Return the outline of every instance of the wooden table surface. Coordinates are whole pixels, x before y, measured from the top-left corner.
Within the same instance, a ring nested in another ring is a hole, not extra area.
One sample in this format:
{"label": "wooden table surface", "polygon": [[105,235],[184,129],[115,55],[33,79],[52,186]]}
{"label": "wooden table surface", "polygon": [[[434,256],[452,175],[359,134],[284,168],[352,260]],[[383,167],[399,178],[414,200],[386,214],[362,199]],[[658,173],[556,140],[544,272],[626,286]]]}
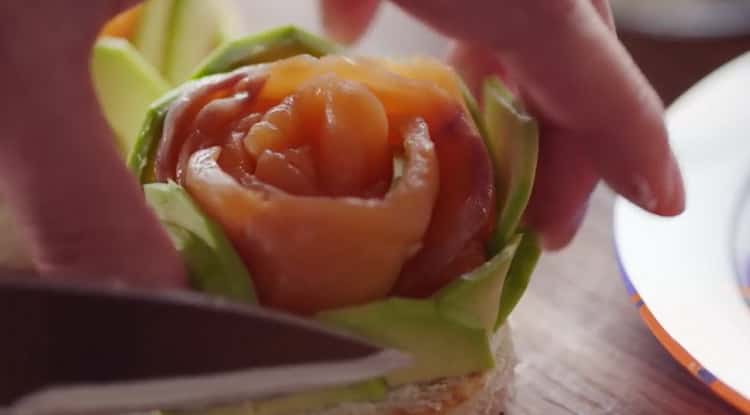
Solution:
{"label": "wooden table surface", "polygon": [[[515,382],[515,397],[509,401],[508,415],[603,414],[737,414],[733,409],[711,393],[707,388],[673,360],[646,328],[635,308],[630,302],[615,263],[611,227],[613,195],[603,186],[594,193],[588,215],[579,234],[571,246],[561,253],[544,255],[526,294],[512,316],[517,353],[520,359]],[[709,41],[660,41],[630,34],[621,34],[621,38],[667,104],[696,81],[722,63],[750,48],[750,38]],[[296,3],[299,23],[313,21],[300,3]],[[288,12],[283,12],[283,19],[289,19]],[[242,2],[245,7],[255,3]]]}
{"label": "wooden table surface", "polygon": [[[528,290],[512,317],[517,351],[520,359],[515,384],[515,397],[509,401],[509,414],[734,414],[739,413],[718,398],[677,363],[649,332],[629,299],[617,269],[613,251],[612,220],[613,194],[602,186],[594,194],[587,219],[572,245],[559,254],[545,254]],[[695,82],[721,64],[750,49],[750,38],[706,41],[660,41],[630,34],[621,34],[621,38],[645,73],[667,104]]]}

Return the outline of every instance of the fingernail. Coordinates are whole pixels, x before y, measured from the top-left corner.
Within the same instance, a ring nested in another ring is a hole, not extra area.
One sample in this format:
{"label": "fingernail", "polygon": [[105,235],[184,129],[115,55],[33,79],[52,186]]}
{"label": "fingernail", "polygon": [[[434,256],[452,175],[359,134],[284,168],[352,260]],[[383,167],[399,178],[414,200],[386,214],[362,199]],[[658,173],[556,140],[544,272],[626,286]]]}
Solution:
{"label": "fingernail", "polygon": [[634,194],[635,202],[642,208],[652,212],[658,207],[659,203],[651,186],[646,178],[641,175],[637,174],[632,177],[632,185],[634,189]]}
{"label": "fingernail", "polygon": [[686,199],[683,178],[677,162],[673,154],[670,156],[665,177],[664,196],[661,201],[658,213],[664,215],[677,215],[683,212],[685,208]]}
{"label": "fingernail", "polygon": [[662,174],[649,181],[645,176],[638,174],[633,175],[631,180],[632,188],[631,200],[642,208],[656,214],[666,216],[674,216],[684,211],[685,205],[685,194],[682,177],[678,166],[673,156],[670,156],[663,169]]}

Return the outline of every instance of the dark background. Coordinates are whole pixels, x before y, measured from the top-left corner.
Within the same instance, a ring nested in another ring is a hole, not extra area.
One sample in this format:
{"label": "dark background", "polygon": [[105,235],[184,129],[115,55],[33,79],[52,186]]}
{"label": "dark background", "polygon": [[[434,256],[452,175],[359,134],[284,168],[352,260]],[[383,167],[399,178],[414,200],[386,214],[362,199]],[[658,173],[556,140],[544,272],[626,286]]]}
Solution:
{"label": "dark background", "polygon": [[690,86],[722,64],[750,49],[750,36],[729,38],[711,39],[695,39],[687,40],[654,38],[646,35],[626,32],[620,32],[619,36],[647,77],[652,83],[666,104],[670,103]]}

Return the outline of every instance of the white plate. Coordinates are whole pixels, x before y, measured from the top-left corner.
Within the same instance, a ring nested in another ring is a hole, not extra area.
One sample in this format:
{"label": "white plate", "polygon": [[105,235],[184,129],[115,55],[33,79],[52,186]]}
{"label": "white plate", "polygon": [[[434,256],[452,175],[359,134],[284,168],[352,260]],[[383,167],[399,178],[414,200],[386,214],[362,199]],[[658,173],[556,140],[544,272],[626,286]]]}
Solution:
{"label": "white plate", "polygon": [[750,298],[750,189],[750,52],[723,66],[693,87],[669,108],[667,119],[672,144],[684,174],[687,194],[687,211],[677,218],[661,218],[642,212],[624,199],[616,200],[614,216],[615,244],[623,276],[632,298],[650,329],[678,361],[723,398],[744,411],[750,413],[750,308],[744,299]]}

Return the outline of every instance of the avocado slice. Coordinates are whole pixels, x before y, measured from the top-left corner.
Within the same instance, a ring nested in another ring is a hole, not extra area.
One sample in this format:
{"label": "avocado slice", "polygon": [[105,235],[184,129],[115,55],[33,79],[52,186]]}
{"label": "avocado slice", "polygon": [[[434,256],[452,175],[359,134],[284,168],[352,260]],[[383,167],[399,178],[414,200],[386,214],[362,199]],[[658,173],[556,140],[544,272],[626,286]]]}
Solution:
{"label": "avocado slice", "polygon": [[298,414],[302,412],[324,408],[342,402],[361,402],[365,401],[372,402],[381,400],[387,395],[388,387],[383,379],[376,379],[355,384],[330,388],[283,397],[258,402],[254,404],[254,415],[277,415]]}
{"label": "avocado slice", "polygon": [[505,292],[506,276],[510,268],[518,247],[522,239],[520,235],[516,235],[500,253],[475,270],[460,277],[436,293],[433,297],[442,314],[468,327],[477,327],[491,332],[496,326],[501,294]]}
{"label": "avocado slice", "polygon": [[294,26],[285,26],[258,34],[235,39],[221,46],[208,56],[193,74],[192,78],[200,78],[207,75],[229,71],[241,66],[260,63],[269,62],[301,54],[307,54],[318,57],[340,51],[341,47],[334,43],[311,34]]}
{"label": "avocado slice", "polygon": [[414,366],[392,372],[386,378],[389,385],[396,386],[412,382],[433,380],[437,378],[461,375],[494,367],[494,359],[490,347],[488,333],[483,328],[469,327],[443,315],[437,303],[429,299],[419,300],[393,297],[384,300],[363,305],[320,313],[317,317],[322,322],[361,336],[377,344],[396,348],[409,353],[415,358]]}
{"label": "avocado slice", "polygon": [[221,41],[219,13],[216,2],[203,0],[176,0],[173,6],[168,32],[163,65],[163,72],[168,80],[173,84],[178,84],[189,78],[195,68]]}
{"label": "avocado slice", "polygon": [[154,183],[143,186],[146,199],[168,232],[176,248],[185,260],[190,273],[192,286],[200,291],[223,296],[235,300],[245,302],[257,302],[251,279],[246,267],[219,226],[205,216],[182,187],[174,183]]}
{"label": "avocado slice", "polygon": [[537,235],[531,231],[526,231],[516,236],[520,239],[503,286],[495,328],[498,328],[504,324],[508,316],[519,302],[529,283],[531,275],[536,265],[541,254],[541,250]]}
{"label": "avocado slice", "polygon": [[342,402],[373,402],[381,400],[386,396],[388,389],[383,379],[374,379],[369,381],[361,382],[356,384],[333,387],[260,401],[243,404],[189,412],[182,412],[183,415],[291,415],[324,409]]}
{"label": "avocado slice", "polygon": [[130,152],[136,140],[150,103],[166,92],[170,87],[158,73],[128,41],[119,38],[101,37],[94,45],[90,62],[94,88],[105,117],[115,133],[118,146],[124,157]]}
{"label": "avocado slice", "polygon": [[168,45],[168,29],[171,25],[172,10],[175,4],[175,0],[148,0],[144,3],[142,13],[134,35],[133,42],[137,48],[149,63],[157,69],[160,73],[164,73],[164,58]]}
{"label": "avocado slice", "polygon": [[247,287],[248,283],[239,281],[240,276],[234,275],[225,268],[231,268],[222,264],[221,256],[197,235],[184,228],[169,222],[162,222],[175,247],[185,261],[189,272],[189,278],[191,286],[200,292],[217,295],[243,302],[254,302]]}
{"label": "avocado slice", "polygon": [[526,113],[521,105],[503,85],[498,78],[492,77],[485,81],[483,88],[483,123],[486,130],[484,138],[494,166],[497,198],[498,223],[489,243],[489,250],[492,255],[501,249],[516,231],[531,194],[534,181],[538,154],[538,127],[536,121]]}
{"label": "avocado slice", "polygon": [[226,0],[221,1],[212,1],[212,3],[216,5],[216,13],[218,24],[218,45],[222,45],[233,40],[246,35],[246,31],[243,18],[242,13],[237,13],[235,9],[230,6],[233,2]]}
{"label": "avocado slice", "polygon": [[462,276],[445,287],[429,299],[392,298],[360,306],[320,313],[317,318],[336,327],[356,333],[374,342],[409,352],[417,360],[414,366],[394,372],[386,377],[390,385],[399,385],[405,383],[430,380],[441,377],[464,375],[471,372],[494,367],[494,360],[489,344],[489,334],[493,332],[496,325],[501,295],[506,276],[521,238],[517,236],[498,254],[479,268]]}
{"label": "avocado slice", "polygon": [[128,168],[132,171],[140,183],[148,183],[153,181],[153,163],[158,143],[163,131],[163,126],[166,115],[172,102],[180,96],[193,83],[186,83],[180,87],[170,91],[151,104],[146,112],[142,126],[134,145],[132,147],[127,159]]}
{"label": "avocado slice", "polygon": [[469,89],[465,82],[459,76],[459,86],[467,109],[476,127],[482,137],[486,137],[487,135],[486,129],[484,125],[483,115],[479,108],[479,104],[473,94]]}

